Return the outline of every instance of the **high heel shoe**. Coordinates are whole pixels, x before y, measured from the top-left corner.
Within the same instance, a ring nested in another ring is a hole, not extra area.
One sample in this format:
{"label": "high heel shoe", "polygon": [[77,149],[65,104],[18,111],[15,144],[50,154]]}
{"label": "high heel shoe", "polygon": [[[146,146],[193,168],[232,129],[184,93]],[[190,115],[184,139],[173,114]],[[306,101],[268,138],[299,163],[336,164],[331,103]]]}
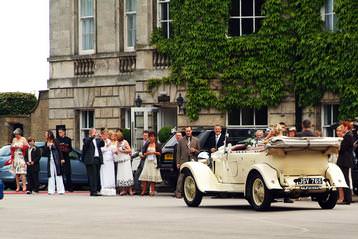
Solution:
{"label": "high heel shoe", "polygon": [[144,192],[143,190],[141,193],[141,196],[145,196],[146,194],[145,190]]}
{"label": "high heel shoe", "polygon": [[126,191],[122,191],[122,193],[121,191],[119,195],[122,196],[127,195],[127,192]]}

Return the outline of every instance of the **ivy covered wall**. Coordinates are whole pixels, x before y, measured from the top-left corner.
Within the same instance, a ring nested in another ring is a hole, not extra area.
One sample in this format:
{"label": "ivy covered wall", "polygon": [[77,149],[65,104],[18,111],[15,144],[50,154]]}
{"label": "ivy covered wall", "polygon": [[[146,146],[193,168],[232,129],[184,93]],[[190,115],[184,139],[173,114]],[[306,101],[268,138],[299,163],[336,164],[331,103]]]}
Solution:
{"label": "ivy covered wall", "polygon": [[[326,91],[332,92],[340,96],[340,118],[353,118],[358,116],[358,1],[346,0],[335,0],[334,9],[339,20],[337,33],[325,30],[321,15],[321,9],[324,5],[325,0],[266,0],[263,6],[263,14],[265,18],[261,27],[256,33],[239,37],[227,37],[231,0],[170,0],[170,11],[172,17],[174,36],[169,39],[163,38],[159,29],[153,34],[152,42],[162,54],[167,54],[171,59],[171,76],[163,79],[154,79],[149,82],[149,87],[154,88],[159,84],[186,84],[187,88],[186,101],[187,116],[192,120],[197,120],[200,109],[213,107],[224,111],[239,107],[252,107],[275,106],[279,104],[284,97],[290,94],[296,95],[300,106],[308,106],[317,105]],[[211,88],[212,80],[220,80],[221,86],[219,90]]]}

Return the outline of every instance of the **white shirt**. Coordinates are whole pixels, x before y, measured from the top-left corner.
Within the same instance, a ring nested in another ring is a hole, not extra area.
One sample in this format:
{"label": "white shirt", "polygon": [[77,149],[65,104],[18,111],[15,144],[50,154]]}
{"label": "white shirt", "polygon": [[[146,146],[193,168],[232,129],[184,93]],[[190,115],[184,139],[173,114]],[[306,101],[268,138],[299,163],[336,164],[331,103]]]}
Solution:
{"label": "white shirt", "polygon": [[28,151],[28,161],[31,162],[32,162],[31,151],[32,153],[33,148],[30,148]]}
{"label": "white shirt", "polygon": [[95,147],[95,152],[94,157],[99,157],[99,153],[97,145],[96,138],[94,138],[93,141],[92,141]]}
{"label": "white shirt", "polygon": [[217,135],[215,135],[216,139],[216,145],[217,145],[219,140],[221,136],[221,134]]}

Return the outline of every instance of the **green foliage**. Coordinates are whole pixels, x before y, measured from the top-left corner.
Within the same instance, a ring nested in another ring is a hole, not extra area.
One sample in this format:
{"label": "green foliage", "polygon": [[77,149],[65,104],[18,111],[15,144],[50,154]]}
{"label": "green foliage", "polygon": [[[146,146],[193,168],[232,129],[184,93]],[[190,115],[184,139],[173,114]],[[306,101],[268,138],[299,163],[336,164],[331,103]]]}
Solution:
{"label": "green foliage", "polygon": [[23,115],[30,114],[32,110],[35,106],[37,102],[37,98],[33,94],[27,93],[13,92],[9,92],[11,93],[0,93],[0,115]]}
{"label": "green foliage", "polygon": [[[171,59],[171,74],[169,78],[159,79],[154,79],[149,82],[149,88],[153,89],[162,84],[181,84],[187,86],[186,103],[187,114],[191,120],[197,120],[200,109],[213,107],[224,111],[238,107],[254,107],[275,106],[288,94],[295,94],[301,106],[309,106],[319,103],[324,93],[328,91],[338,94],[341,100],[340,109],[340,117],[345,118],[352,118],[358,115],[358,92],[357,88],[358,78],[358,2],[350,0],[335,0],[334,9],[339,20],[339,32],[329,32],[325,30],[320,11],[324,4],[325,0],[266,0],[262,10],[266,16],[260,29],[257,33],[240,37],[227,37],[227,32],[231,0],[171,0],[170,5],[171,14],[173,21],[174,37],[167,39],[161,36],[160,29],[156,30],[152,37],[152,41],[160,53],[168,55]],[[213,81],[220,81],[220,87],[213,87]]]}
{"label": "green foliage", "polygon": [[130,145],[131,145],[131,130],[127,128],[124,128],[123,131],[123,136],[125,140],[127,140]]}
{"label": "green foliage", "polygon": [[171,133],[171,128],[173,127],[166,126],[164,127],[162,127],[159,131],[158,136],[158,140],[159,138],[160,143],[164,143],[168,141],[170,137]]}

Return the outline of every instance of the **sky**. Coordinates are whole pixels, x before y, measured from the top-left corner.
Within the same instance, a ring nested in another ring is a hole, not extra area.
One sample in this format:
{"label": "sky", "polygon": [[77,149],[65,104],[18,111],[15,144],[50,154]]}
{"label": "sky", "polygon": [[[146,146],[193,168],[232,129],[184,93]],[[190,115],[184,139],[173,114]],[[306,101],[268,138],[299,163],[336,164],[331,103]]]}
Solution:
{"label": "sky", "polygon": [[47,61],[49,54],[49,0],[0,0],[0,92],[28,92],[37,94],[38,91],[47,89],[47,80],[49,77],[49,65]]}

